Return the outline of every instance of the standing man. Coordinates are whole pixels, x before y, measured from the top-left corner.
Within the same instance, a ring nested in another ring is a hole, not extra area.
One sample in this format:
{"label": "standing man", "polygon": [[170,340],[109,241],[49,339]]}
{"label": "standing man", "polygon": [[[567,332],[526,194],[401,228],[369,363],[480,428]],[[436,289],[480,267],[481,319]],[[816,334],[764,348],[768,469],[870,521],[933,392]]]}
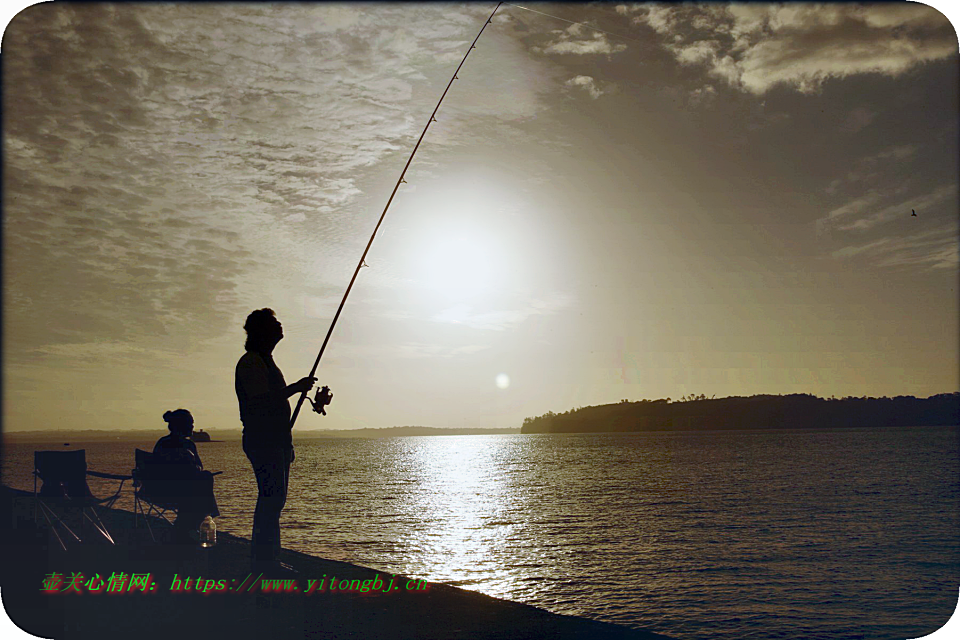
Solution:
{"label": "standing man", "polygon": [[306,377],[288,386],[272,357],[272,351],[283,337],[282,326],[270,308],[252,311],[247,318],[244,327],[247,334],[246,351],[236,365],[235,384],[243,430],[242,447],[254,470],[259,490],[253,523],[251,558],[255,570],[290,570],[290,567],[279,562],[280,538],[279,518],[287,497],[290,464],[294,458],[291,430],[291,411],[288,398],[295,394],[309,392],[317,378]]}

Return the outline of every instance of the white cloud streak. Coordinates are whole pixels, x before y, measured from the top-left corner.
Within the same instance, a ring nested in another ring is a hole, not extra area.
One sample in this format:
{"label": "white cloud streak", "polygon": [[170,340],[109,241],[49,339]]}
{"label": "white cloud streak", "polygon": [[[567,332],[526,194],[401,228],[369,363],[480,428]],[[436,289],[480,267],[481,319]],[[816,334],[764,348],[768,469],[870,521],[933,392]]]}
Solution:
{"label": "white cloud streak", "polygon": [[552,54],[589,55],[602,54],[609,55],[626,50],[626,45],[621,43],[611,43],[605,33],[586,29],[578,25],[572,25],[566,29],[554,31],[553,34],[556,39],[545,46],[534,47],[533,50],[541,53]]}
{"label": "white cloud streak", "polygon": [[598,88],[594,79],[591,76],[579,75],[566,81],[564,86],[582,88],[591,98],[596,99],[600,97],[604,92]]}
{"label": "white cloud streak", "polygon": [[[943,185],[929,192],[908,198],[899,197],[891,203],[896,193],[891,194],[873,190],[833,210],[817,223],[821,235],[839,234],[841,238],[855,237],[859,239],[872,232],[875,237],[867,242],[860,241],[832,251],[831,255],[837,259],[865,259],[879,267],[919,266],[937,269],[956,268],[958,264],[958,227],[955,215],[958,204],[958,188],[956,183]],[[916,210],[917,217],[911,215],[911,210]]]}
{"label": "white cloud streak", "polygon": [[525,307],[517,309],[489,311],[476,313],[470,305],[462,304],[451,307],[442,311],[431,318],[434,322],[456,324],[476,329],[486,330],[501,331],[515,327],[531,316],[553,314],[573,304],[573,298],[567,293],[555,293],[546,297],[534,299]]}
{"label": "white cloud streak", "polygon": [[956,269],[960,264],[960,245],[958,245],[958,225],[954,224],[938,225],[933,230],[908,235],[903,237],[891,236],[861,245],[854,245],[837,250],[832,253],[833,257],[840,259],[863,258],[883,268],[910,267],[925,267],[933,269]]}
{"label": "white cloud streak", "polygon": [[925,62],[944,59],[957,54],[956,34],[948,21],[936,10],[918,3],[903,3],[875,5],[829,4],[798,4],[662,5],[619,5],[616,12],[631,17],[633,24],[645,25],[664,38],[662,44],[682,65],[704,65],[708,74],[739,90],[759,95],[778,85],[784,85],[804,93],[817,92],[825,80],[872,72],[895,77]]}

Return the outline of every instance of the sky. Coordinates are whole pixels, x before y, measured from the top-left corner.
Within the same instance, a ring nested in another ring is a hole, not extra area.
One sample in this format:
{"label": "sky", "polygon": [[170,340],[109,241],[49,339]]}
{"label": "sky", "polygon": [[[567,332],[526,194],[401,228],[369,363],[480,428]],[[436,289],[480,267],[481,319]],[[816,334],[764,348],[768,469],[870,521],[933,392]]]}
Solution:
{"label": "sky", "polygon": [[[807,393],[823,397],[928,395],[958,391],[958,39],[946,16],[924,4],[644,5],[613,3],[502,5],[462,67],[396,194],[323,356],[317,376],[335,395],[326,417],[302,412],[296,430],[403,426],[519,428],[526,417],[626,399]],[[245,316],[255,308],[274,308],[286,335],[273,354],[289,383],[308,374],[347,284],[400,173],[453,72],[495,4],[44,4],[16,14],[3,36],[3,429],[163,429],[162,412],[183,406],[207,430],[240,430],[233,370],[243,351]]]}

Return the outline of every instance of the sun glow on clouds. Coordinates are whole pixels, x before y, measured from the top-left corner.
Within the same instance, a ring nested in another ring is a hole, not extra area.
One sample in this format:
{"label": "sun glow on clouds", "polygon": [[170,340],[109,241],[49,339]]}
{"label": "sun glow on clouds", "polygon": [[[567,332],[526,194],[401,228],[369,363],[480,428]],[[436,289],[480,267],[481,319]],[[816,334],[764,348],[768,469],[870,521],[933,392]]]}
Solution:
{"label": "sun glow on clouds", "polygon": [[496,377],[495,381],[496,385],[499,389],[505,389],[509,387],[510,383],[510,379],[508,375],[504,373],[499,373]]}
{"label": "sun glow on clouds", "polygon": [[838,3],[833,5],[736,3],[724,6],[719,4],[670,6],[645,4],[620,5],[616,9],[620,15],[631,15],[634,24],[644,24],[663,37],[662,44],[682,65],[705,65],[711,75],[742,91],[760,95],[780,84],[807,94],[816,94],[826,81],[861,74],[879,74],[895,77],[926,62],[946,59],[956,54],[956,34],[949,22],[939,11],[919,3],[891,3],[868,6]]}

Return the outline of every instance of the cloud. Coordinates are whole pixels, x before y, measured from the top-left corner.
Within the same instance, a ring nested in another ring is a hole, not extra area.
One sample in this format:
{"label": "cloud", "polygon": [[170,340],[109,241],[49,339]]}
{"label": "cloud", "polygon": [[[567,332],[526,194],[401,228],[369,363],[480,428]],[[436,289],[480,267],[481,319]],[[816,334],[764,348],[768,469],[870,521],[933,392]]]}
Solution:
{"label": "cloud", "polygon": [[578,25],[572,25],[566,29],[553,31],[556,40],[547,45],[533,48],[537,52],[549,54],[569,54],[578,55],[605,54],[609,55],[623,51],[627,48],[625,44],[611,44],[605,33],[594,31],[584,32],[588,30]]}
{"label": "cloud", "polygon": [[889,148],[870,156],[863,157],[852,164],[850,169],[842,179],[835,179],[827,189],[828,193],[836,192],[841,184],[854,185],[861,190],[864,184],[877,184],[889,179],[887,175],[902,172],[909,163],[915,161],[918,157],[919,145],[909,144]]}
{"label": "cloud", "polygon": [[907,235],[903,237],[891,236],[861,245],[854,245],[837,250],[832,253],[833,257],[840,259],[864,258],[879,267],[891,268],[900,267],[927,267],[933,269],[956,269],[960,264],[960,247],[957,242],[958,227],[955,223],[938,226],[934,229],[926,232]]}
{"label": "cloud", "polygon": [[957,53],[956,36],[950,23],[936,10],[918,3],[891,4],[882,5],[829,4],[825,5],[797,4],[776,5],[758,4],[703,5],[619,5],[616,12],[630,17],[634,24],[645,25],[664,38],[662,44],[684,66],[705,66],[707,73],[742,91],[760,95],[781,84],[804,93],[816,92],[827,79],[870,73],[897,76],[925,62],[946,59]]}
{"label": "cloud", "polygon": [[574,300],[569,294],[561,293],[556,293],[545,297],[533,299],[527,303],[525,307],[519,309],[499,310],[475,313],[471,306],[464,304],[457,305],[444,310],[431,318],[434,322],[458,324],[477,329],[500,331],[514,327],[530,317],[538,315],[550,315],[570,306]]}
{"label": "cloud", "polygon": [[684,64],[695,64],[715,59],[720,47],[717,41],[700,41],[687,45],[668,45],[668,49],[672,50],[677,59]]}
{"label": "cloud", "polygon": [[857,107],[849,112],[845,121],[840,127],[840,131],[844,133],[856,133],[869,125],[876,117],[877,113],[863,107]]}
{"label": "cloud", "polygon": [[[943,185],[925,194],[905,199],[901,199],[909,189],[909,183],[904,183],[897,186],[886,184],[883,189],[871,188],[840,206],[833,209],[817,222],[823,228],[827,226],[843,231],[868,229],[889,220],[900,217],[905,210],[928,208],[938,205],[955,196],[957,192],[956,183]],[[895,157],[909,157],[915,153],[916,147],[908,145],[889,149],[861,160],[859,166],[869,165],[880,159]],[[859,173],[852,171],[847,176],[848,183],[866,179]],[[895,197],[900,197],[895,203],[880,207],[881,203]],[[827,189],[836,192],[839,181],[835,180]]]}
{"label": "cloud", "polygon": [[158,366],[183,368],[182,356],[169,350],[157,349],[146,349],[132,343],[113,341],[98,341],[100,342],[51,344],[42,346],[35,351],[31,364],[36,365],[48,359],[56,360],[58,367],[80,370],[92,360],[108,363],[112,367],[128,367],[135,368],[142,365],[144,361],[148,360]]}
{"label": "cloud", "polygon": [[456,347],[445,347],[440,345],[425,343],[416,343],[410,342],[379,349],[376,356],[380,357],[391,354],[401,358],[448,358],[465,355],[469,355],[489,349],[489,345],[468,345]]}
{"label": "cloud", "polygon": [[855,230],[865,230],[895,219],[902,218],[908,214],[904,213],[908,210],[919,209],[923,211],[949,200],[956,200],[957,184],[942,186],[927,194],[896,203],[880,209],[863,207],[855,212],[860,215],[854,220],[837,224],[837,228],[842,231]]}
{"label": "cloud", "polygon": [[889,148],[877,153],[877,154],[863,158],[860,162],[861,165],[871,165],[875,164],[879,161],[890,159],[897,161],[905,160],[916,156],[920,146],[913,144],[908,144]]}
{"label": "cloud", "polygon": [[[655,4],[652,4],[647,7],[643,8],[646,12],[640,17],[633,18],[635,23],[644,22],[660,34],[668,34],[673,30],[675,22],[673,9],[669,7]],[[638,8],[635,4],[634,11]],[[623,13],[628,13],[629,9]]]}
{"label": "cloud", "polygon": [[420,111],[429,72],[449,73],[445,57],[462,55],[483,11],[471,6],[257,5],[40,5],[17,14],[4,35],[5,143],[4,163],[6,292],[13,304],[7,306],[7,357],[67,354],[43,345],[166,340],[177,349],[219,335],[251,301],[275,295],[278,283],[291,290],[303,276],[330,273],[327,262],[355,261],[356,239],[369,233],[368,221],[355,213],[364,196],[361,185],[366,172],[399,149],[409,149],[423,124],[410,114]]}
{"label": "cloud", "polygon": [[695,106],[700,105],[706,105],[713,101],[717,94],[716,90],[712,85],[707,84],[690,92],[689,103]]}
{"label": "cloud", "polygon": [[826,216],[825,220],[832,221],[836,219],[843,218],[862,213],[875,205],[883,199],[884,195],[874,189],[868,192],[843,205],[832,210]]}
{"label": "cloud", "polygon": [[[872,234],[874,238],[853,243],[830,252],[833,257],[839,259],[864,259],[879,267],[926,266],[933,268],[956,268],[958,264],[958,226],[956,217],[958,186],[954,183],[943,185],[925,193],[907,198],[902,197],[907,188],[902,186],[890,192],[872,190],[834,210],[816,223],[820,236],[832,236],[835,232],[841,240],[852,234],[859,239]],[[917,218],[910,215],[911,210],[917,210]]]}
{"label": "cloud", "polygon": [[890,242],[890,238],[883,238],[881,239],[864,245],[854,246],[850,246],[834,251],[832,255],[839,258],[850,257],[874,251]]}
{"label": "cloud", "polygon": [[597,87],[593,78],[589,76],[579,75],[566,81],[564,86],[573,87],[580,87],[586,91],[593,99],[599,98],[604,92]]}
{"label": "cloud", "polygon": [[[835,195],[845,186],[863,192],[867,185],[884,185],[885,191],[891,192],[888,176],[901,173],[908,164],[918,159],[921,146],[916,144],[907,144],[887,148],[872,155],[863,157],[852,163],[845,175],[832,180],[825,189],[826,194]],[[855,213],[867,205],[874,205],[882,196],[872,187],[851,201],[831,211],[825,219],[833,219],[851,212]],[[902,185],[896,193],[902,193],[904,189]]]}

